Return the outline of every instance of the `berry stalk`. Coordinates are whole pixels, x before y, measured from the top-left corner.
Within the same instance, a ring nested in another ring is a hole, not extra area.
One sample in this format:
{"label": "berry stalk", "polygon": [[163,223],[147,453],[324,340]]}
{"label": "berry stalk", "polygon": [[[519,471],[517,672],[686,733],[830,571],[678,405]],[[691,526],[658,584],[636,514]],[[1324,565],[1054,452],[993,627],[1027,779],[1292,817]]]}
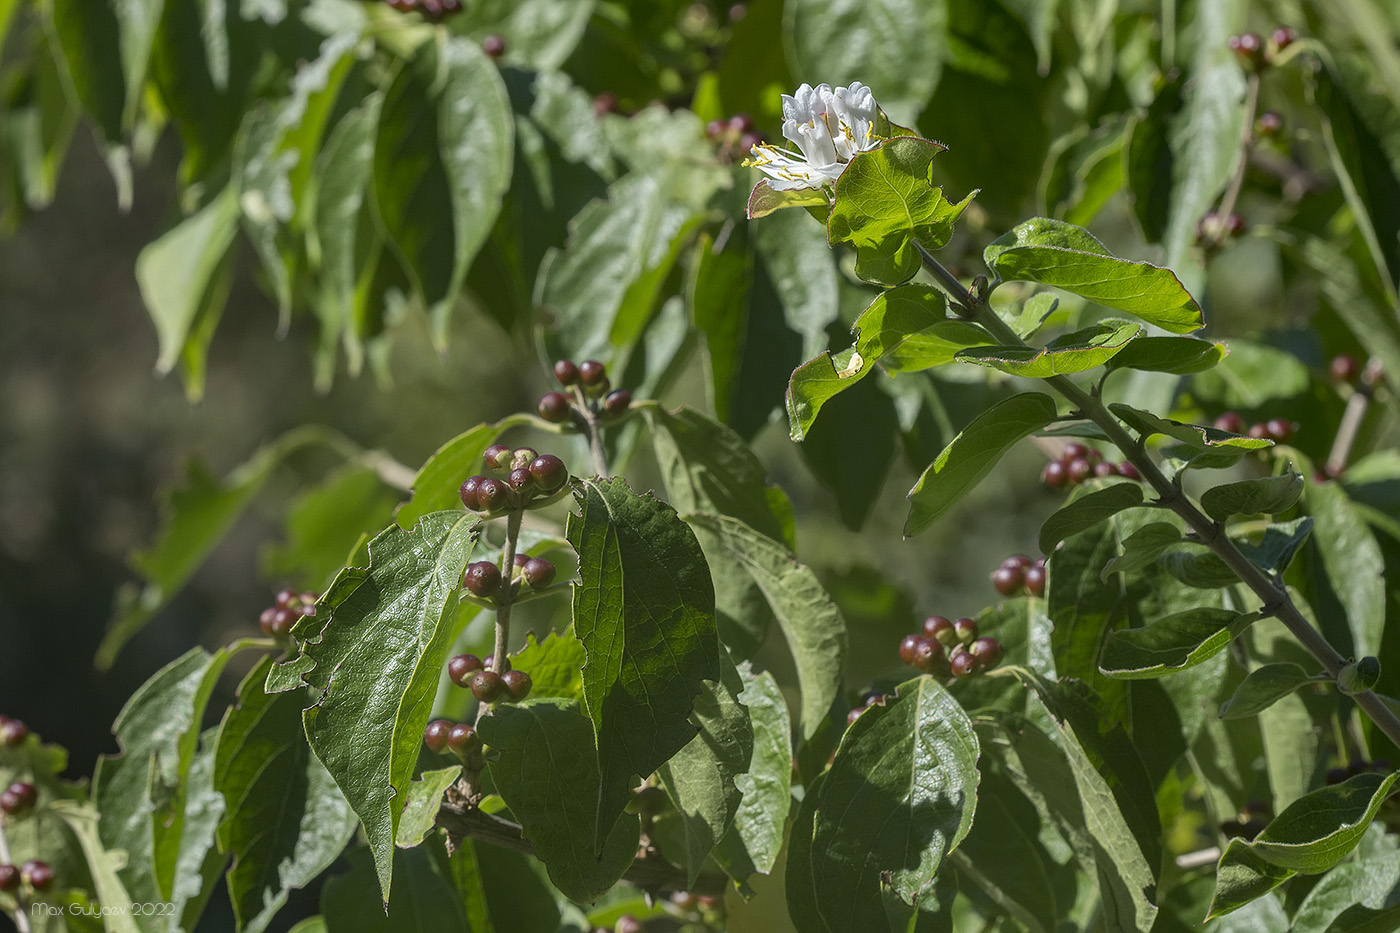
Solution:
{"label": "berry stalk", "polygon": [[[1158,467],[1146,451],[1144,444],[1130,435],[1099,398],[1084,389],[1067,376],[1053,376],[1044,380],[1075,406],[1084,417],[1095,422],[1159,496],[1159,504],[1174,510],[1194,533],[1199,542],[1208,546],[1263,603],[1261,613],[1277,617],[1335,680],[1348,663],[1295,607],[1287,591],[1246,558],[1220,525],[1203,513]],[[1030,347],[991,310],[988,298],[992,287],[969,290],[920,244],[919,249],[925,268],[933,274],[939,284],[966,313],[1005,346]],[[1400,746],[1400,720],[1371,689],[1353,694],[1355,701],[1394,745]]]}

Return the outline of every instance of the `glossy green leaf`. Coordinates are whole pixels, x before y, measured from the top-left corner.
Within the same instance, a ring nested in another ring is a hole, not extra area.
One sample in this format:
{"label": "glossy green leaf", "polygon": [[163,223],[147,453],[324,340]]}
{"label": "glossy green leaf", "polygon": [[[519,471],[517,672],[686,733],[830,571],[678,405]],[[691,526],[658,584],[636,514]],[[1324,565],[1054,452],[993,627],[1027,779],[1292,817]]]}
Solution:
{"label": "glossy green leaf", "polygon": [[1266,439],[1241,436],[1210,427],[1189,424],[1168,419],[1117,402],[1109,406],[1114,414],[1145,438],[1157,434],[1169,436],[1197,450],[1210,451],[1225,448],[1241,453],[1273,446],[1273,442]]}
{"label": "glossy green leaf", "polygon": [[983,254],[989,268],[1003,279],[1030,281],[1061,288],[1108,307],[1134,314],[1143,320],[1176,334],[1190,333],[1203,325],[1201,309],[1172,271],[1144,262],[1135,262],[1114,257],[1097,239],[1081,228],[1045,217],[1026,221],[988,246]]}
{"label": "glossy green leaf", "polygon": [[1091,326],[1057,338],[1042,348],[1005,346],[978,347],[960,352],[956,361],[980,364],[1012,375],[1030,378],[1044,378],[1081,372],[1103,365],[1134,341],[1142,329],[1140,325],[1128,322],[1111,320],[1097,323]]}
{"label": "glossy green leaf", "polygon": [[459,488],[464,479],[484,471],[483,454],[507,429],[531,423],[531,419],[524,415],[511,415],[495,423],[479,425],[443,444],[421,467],[414,478],[412,498],[398,509],[395,518],[401,528],[410,529],[426,514],[460,506]]}
{"label": "glossy green leaf", "polygon": [[685,841],[685,866],[689,885],[693,885],[711,852],[732,826],[743,794],[735,779],[748,772],[753,751],[754,732],[748,711],[737,696],[743,689],[743,683],[729,658],[721,658],[723,682],[707,682],[695,700],[692,720],[699,729],[694,738],[658,769],[658,774],[681,819]]}
{"label": "glossy green leaf", "polygon": [[234,863],[228,874],[228,887],[236,919],[241,931],[265,930],[293,890],[307,886],[339,857],[358,825],[353,810],[308,745],[302,729],[302,712],[306,698],[301,693],[266,694],[263,685],[274,660],[267,656],[253,669],[239,686],[238,701],[224,716],[214,755],[214,785],[228,806],[219,827],[220,848],[234,854]]}
{"label": "glossy green leaf", "polygon": [[1290,472],[1278,476],[1261,478],[1215,486],[1202,493],[1200,499],[1203,510],[1214,520],[1223,521],[1232,515],[1274,514],[1285,511],[1297,502],[1303,491],[1303,477],[1299,474]]}
{"label": "glossy green leaf", "polygon": [[919,371],[951,363],[964,348],[992,344],[992,337],[977,324],[949,317],[947,300],[941,291],[930,286],[913,284],[881,292],[851,327],[856,340],[851,349],[834,355],[824,352],[792,372],[786,398],[792,440],[802,442],[826,400],[862,379],[878,365],[891,374]]}
{"label": "glossy green leaf", "polygon": [[1141,628],[1119,630],[1109,637],[1098,665],[1105,675],[1123,679],[1137,679],[1161,677],[1201,663],[1223,649],[1235,635],[1257,618],[1256,614],[1242,614],[1223,609],[1201,608],[1172,614]]}
{"label": "glossy green leaf", "polygon": [[1223,719],[1235,719],[1248,718],[1256,715],[1283,697],[1314,681],[1314,677],[1298,665],[1290,662],[1277,662],[1262,665],[1251,671],[1235,690],[1231,697],[1220,707],[1219,716]]}
{"label": "glossy green leaf", "polygon": [[449,879],[443,876],[426,846],[403,851],[393,864],[394,896],[386,905],[380,902],[376,881],[376,866],[369,849],[357,848],[347,854],[350,872],[329,877],[321,890],[321,911],[328,933],[401,933],[405,931],[466,930],[466,923],[461,904]]}
{"label": "glossy green leaf", "polygon": [[686,518],[698,530],[705,530],[753,578],[783,632],[796,666],[801,697],[800,716],[803,739],[810,739],[822,723],[841,688],[847,641],[846,624],[841,614],[811,569],[796,561],[788,549],[732,518],[696,513]]}
{"label": "glossy green leaf", "polygon": [[1357,657],[1380,654],[1384,628],[1386,598],[1385,563],[1375,536],[1353,506],[1343,489],[1335,483],[1312,483],[1307,488],[1303,506],[1315,521],[1309,547],[1309,559],[1320,564],[1325,573],[1325,585],[1332,590],[1344,613],[1352,641],[1351,650],[1342,650]]}
{"label": "glossy green leaf", "polygon": [[1023,393],[999,402],[981,413],[945,447],[936,460],[926,469],[908,495],[911,505],[904,529],[904,537],[911,537],[926,530],[959,499],[987,474],[1014,443],[1053,421],[1057,414],[1055,403],[1050,397],[1036,393]]}
{"label": "glossy green leaf", "polygon": [[425,771],[409,785],[397,830],[396,844],[401,848],[411,848],[420,844],[434,828],[444,793],[456,780],[461,773],[463,766],[455,765],[447,768]]}
{"label": "glossy green leaf", "polygon": [[345,568],[318,603],[318,615],[302,618],[293,631],[303,641],[299,658],[275,666],[268,684],[294,686],[296,676],[319,692],[315,703],[302,714],[305,731],[312,748],[359,817],[376,860],[383,896],[389,898],[394,845],[400,813],[435,697],[439,672],[447,660],[460,581],[481,529],[477,517],[461,512],[436,512],[423,517],[411,532],[392,526],[369,543],[369,566]]}
{"label": "glossy green leaf", "polygon": [[586,650],[587,662],[582,670],[584,707],[593,726],[601,769],[594,848],[600,851],[639,776],[650,775],[696,735],[690,720],[695,696],[705,690],[704,681],[719,681],[720,671],[714,612],[715,598],[709,570],[694,534],[670,506],[651,496],[636,496],[623,480],[576,480],[574,494],[579,510],[568,518],[567,537],[580,556],[580,582],[573,586],[572,609],[574,631]]}
{"label": "glossy green leaf", "polygon": [[495,64],[482,52],[478,43],[451,37],[441,42],[425,42],[412,62],[404,67],[385,95],[375,145],[373,174],[376,209],[384,230],[413,286],[431,311],[437,345],[445,345],[449,316],[469,267],[490,232],[511,177],[514,127],[508,98]]}
{"label": "glossy green leaf", "polygon": [[784,830],[791,804],[792,746],[791,727],[787,704],[775,678],[768,672],[755,673],[746,661],[737,668],[744,687],[737,700],[749,711],[753,735],[753,750],[748,770],[733,779],[741,795],[733,823],[714,851],[714,857],[740,886],[754,873],[768,874],[773,871],[784,842]]}
{"label": "glossy green leaf", "polygon": [[872,2],[800,0],[784,7],[784,32],[790,36],[794,76],[811,82],[824,81],[836,86],[860,80],[873,88],[882,107],[894,114],[897,120],[911,124],[932,96],[948,51],[948,0],[876,0]]}
{"label": "glossy green leaf", "polygon": [[530,674],[532,681],[531,695],[537,697],[558,697],[582,701],[583,684],[581,671],[586,658],[583,644],[570,629],[563,632],[551,632],[543,640],[537,641],[533,633],[527,634],[526,645],[511,656],[511,668]]}
{"label": "glossy green leaf", "polygon": [[888,286],[900,285],[910,280],[921,268],[922,261],[917,248],[937,249],[949,242],[954,225],[976,192],[957,203],[949,202],[931,180],[933,158],[947,147],[931,141],[913,137],[895,137],[876,148],[856,154],[835,184],[835,201],[827,225],[831,245],[849,245],[856,250],[856,273],[865,281]]}
{"label": "glossy green leaf", "polygon": [[1109,369],[1128,369],[1186,375],[1210,370],[1228,355],[1229,349],[1225,343],[1215,343],[1190,337],[1145,336],[1133,341],[1106,364]]}
{"label": "glossy green leaf", "polygon": [[1172,522],[1154,522],[1136,529],[1122,541],[1122,553],[1105,564],[1100,577],[1105,580],[1110,574],[1135,572],[1154,562],[1164,551],[1182,540],[1182,530]]}
{"label": "glossy green leaf", "polygon": [[581,902],[593,901],[610,888],[633,862],[640,829],[636,816],[611,814],[604,827],[597,824],[598,802],[606,790],[602,784],[589,720],[573,704],[553,697],[497,707],[477,725],[483,740],[491,748],[490,773],[495,784],[547,868],[552,883],[569,898]]}
{"label": "glossy green leaf", "polygon": [[846,732],[815,803],[810,849],[799,862],[795,848],[790,855],[787,872],[809,874],[815,907],[829,929],[888,930],[885,887],[905,910],[931,895],[934,879],[946,858],[971,829],[977,796],[979,745],[969,717],[947,691],[927,676],[903,683],[896,696],[868,709]]}
{"label": "glossy green leaf", "polygon": [[1127,509],[1142,505],[1143,495],[1141,486],[1134,482],[1117,482],[1075,498],[1068,504],[1050,516],[1041,526],[1038,543],[1041,552],[1048,555],[1065,539],[1094,527],[1114,515]]}
{"label": "glossy green leaf", "polygon": [[1217,918],[1236,910],[1264,896],[1295,875],[1295,871],[1271,864],[1252,851],[1245,840],[1236,837],[1229,843],[1217,867],[1215,888],[1206,920]]}

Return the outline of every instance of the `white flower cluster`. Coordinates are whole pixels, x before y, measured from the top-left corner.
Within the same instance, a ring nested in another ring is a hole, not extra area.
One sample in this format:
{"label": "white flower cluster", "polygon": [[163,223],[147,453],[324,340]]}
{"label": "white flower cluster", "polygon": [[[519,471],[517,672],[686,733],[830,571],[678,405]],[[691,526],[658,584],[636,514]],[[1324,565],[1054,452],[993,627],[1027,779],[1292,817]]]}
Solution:
{"label": "white flower cluster", "polygon": [[804,83],[793,96],[783,95],[783,136],[798,147],[800,155],[762,143],[752,147],[753,160],[747,163],[757,167],[770,177],[769,186],[777,191],[816,187],[834,183],[854,154],[876,147],[882,140],[873,133],[879,111],[871,90],[858,81],[848,86],[833,89],[827,83],[813,87]]}

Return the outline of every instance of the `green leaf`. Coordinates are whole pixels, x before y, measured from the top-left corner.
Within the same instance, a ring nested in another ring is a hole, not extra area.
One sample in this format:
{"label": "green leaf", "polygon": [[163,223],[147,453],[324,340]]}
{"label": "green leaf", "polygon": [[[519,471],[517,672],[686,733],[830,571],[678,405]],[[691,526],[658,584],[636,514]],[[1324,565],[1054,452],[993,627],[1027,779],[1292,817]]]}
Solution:
{"label": "green leaf", "polygon": [[1200,498],[1202,508],[1211,518],[1222,522],[1232,515],[1274,514],[1285,511],[1297,502],[1303,491],[1304,483],[1300,474],[1290,472],[1278,476],[1261,478],[1216,486],[1205,491]]}
{"label": "green leaf", "polygon": [[1117,631],[1109,637],[1099,662],[1100,670],[1106,675],[1121,679],[1141,679],[1165,676],[1203,662],[1224,648],[1234,636],[1258,618],[1257,614],[1241,614],[1230,610],[1214,608],[1200,608],[1171,614],[1144,627]]}
{"label": "green leaf", "polygon": [[937,288],[913,284],[882,292],[856,320],[851,330],[856,337],[853,347],[834,356],[826,351],[794,370],[788,388],[786,400],[792,440],[802,442],[826,400],[865,377],[877,363],[890,374],[920,371],[951,363],[964,348],[992,344],[993,338],[983,329],[972,322],[949,318],[947,299]]}
{"label": "green leaf", "polygon": [[753,751],[754,732],[749,713],[737,695],[745,688],[731,661],[726,657],[721,660],[723,683],[706,682],[695,701],[693,720],[699,729],[694,738],[658,769],[658,773],[681,818],[685,840],[685,865],[689,885],[693,886],[711,852],[732,826],[741,801],[741,791],[736,782],[737,777],[748,772]]}
{"label": "green leaf", "polygon": [[239,209],[237,192],[231,185],[216,195],[200,210],[143,248],[136,262],[136,277],[145,304],[156,328],[159,346],[156,369],[161,375],[170,372],[178,362],[200,313],[201,303],[233,241],[237,228]]}
{"label": "green leaf", "polygon": [[417,56],[401,71],[384,96],[374,154],[374,191],[378,217],[408,277],[431,311],[436,345],[445,346],[449,316],[472,261],[491,231],[511,178],[514,127],[509,101],[497,68],[476,42],[454,37],[423,43]]}
{"label": "green leaf", "polygon": [[400,498],[399,493],[386,485],[373,468],[353,462],[334,472],[319,484],[303,492],[291,505],[285,521],[286,542],[268,544],[262,555],[262,573],[265,578],[288,580],[296,588],[320,591],[339,569],[349,562],[353,550],[362,538],[384,527]]}
{"label": "green leaf", "polygon": [[581,39],[596,5],[595,0],[485,0],[465,7],[460,17],[454,18],[453,25],[478,43],[488,35],[498,35],[505,39],[506,47],[503,61],[513,66],[527,65],[535,71],[546,72],[562,66]]}
{"label": "green leaf", "polygon": [[266,656],[245,678],[238,689],[238,702],[225,713],[214,754],[214,785],[227,805],[218,830],[221,850],[233,852],[235,861],[228,874],[228,888],[239,930],[251,933],[265,929],[285,903],[291,890],[307,886],[336,860],[349,841],[357,825],[354,812],[308,744],[302,729],[303,693],[266,694],[262,688],[274,659]]}
{"label": "green leaf", "polygon": [[393,880],[397,896],[383,904],[376,891],[375,864],[368,849],[358,848],[347,854],[350,872],[330,877],[322,888],[320,905],[326,930],[336,933],[401,933],[405,931],[466,930],[466,922],[460,901],[450,880],[442,875],[427,847],[422,846],[403,851],[394,863]]}
{"label": "green leaf", "polygon": [[1119,403],[1112,403],[1109,407],[1112,412],[1144,438],[1157,434],[1169,436],[1197,450],[1204,451],[1217,451],[1223,448],[1241,455],[1245,452],[1273,446],[1273,442],[1262,438],[1253,438],[1234,434],[1211,427],[1200,426],[1171,420]]}
{"label": "green leaf", "polygon": [[1385,621],[1386,589],[1384,560],[1376,539],[1341,487],[1333,483],[1309,484],[1304,502],[1306,509],[1315,522],[1309,550],[1310,562],[1320,563],[1325,575],[1321,584],[1333,590],[1347,622],[1352,644],[1344,653],[1356,656],[1380,655]]}
{"label": "green leaf", "polygon": [[510,656],[512,668],[530,674],[532,680],[531,695],[537,697],[560,697],[581,702],[583,691],[582,670],[586,657],[583,645],[570,629],[561,633],[551,632],[541,641],[536,641],[533,633],[527,634],[526,646]]}
{"label": "green leaf", "polygon": [[976,192],[957,203],[949,202],[931,180],[933,158],[947,147],[935,142],[914,137],[895,137],[870,150],[856,154],[835,184],[835,202],[826,226],[831,245],[848,244],[856,250],[856,272],[864,281],[890,286],[904,284],[922,268],[917,246],[936,250],[948,242],[956,222]]}
{"label": "green leaf", "polygon": [[[124,853],[111,851],[104,846],[98,830],[99,813],[90,805],[64,800],[51,805],[52,811],[60,817],[77,839],[83,851],[93,883],[93,888],[98,903],[110,905],[127,905],[133,903],[133,898],[124,885],[119,872],[125,863]],[[108,933],[139,933],[140,929],[133,914],[125,911],[114,911],[103,916],[104,928]]]}
{"label": "green leaf", "polygon": [[1177,337],[1145,336],[1133,341],[1106,364],[1109,369],[1128,369],[1186,375],[1202,372],[1212,368],[1228,355],[1229,349],[1225,343],[1215,343],[1190,337]]}
{"label": "green leaf", "polygon": [[883,108],[895,114],[897,119],[910,125],[932,96],[948,51],[948,0],[876,0],[872,2],[800,0],[784,7],[784,36],[790,36],[794,76],[811,81],[828,81],[833,87],[859,80],[873,87]]}
{"label": "green leaf", "polygon": [[926,469],[908,495],[911,505],[904,529],[904,537],[911,537],[924,531],[988,473],[1014,443],[1053,421],[1057,414],[1055,403],[1049,396],[1036,393],[1022,393],[997,403],[981,413],[945,447],[936,460]]}
{"label": "green leaf", "polygon": [[410,529],[426,514],[460,506],[459,489],[463,481],[483,468],[482,455],[509,428],[531,423],[531,418],[524,415],[511,415],[495,423],[479,425],[459,435],[441,446],[420,468],[413,481],[413,496],[397,512],[395,518],[401,528]]}
{"label": "green leaf", "polygon": [[1134,341],[1142,330],[1141,326],[1130,322],[1108,320],[1057,338],[1042,348],[1005,346],[977,347],[957,353],[957,361],[983,365],[1012,375],[1030,378],[1044,378],[1081,372],[1103,365]]}
{"label": "green leaf", "polygon": [[1106,580],[1110,574],[1138,571],[1152,563],[1168,548],[1183,540],[1181,529],[1171,522],[1153,522],[1137,529],[1122,541],[1122,553],[1108,562],[1101,572],[1101,579]]}
{"label": "green leaf", "polygon": [[1267,526],[1259,543],[1255,544],[1245,541],[1236,541],[1237,546],[1257,566],[1269,573],[1282,573],[1290,564],[1296,553],[1309,536],[1315,523],[1311,516],[1305,516],[1286,523],[1274,523]]}
{"label": "green leaf", "polygon": [[638,776],[648,776],[695,737],[690,719],[694,698],[705,689],[704,681],[719,681],[720,671],[714,613],[714,595],[709,569],[694,534],[671,507],[651,496],[635,496],[623,480],[577,480],[573,492],[580,511],[567,519],[567,537],[580,556],[580,582],[573,586],[572,609],[574,630],[589,658],[582,671],[584,707],[593,725],[601,771],[594,849],[600,851]]}
{"label": "green leaf", "polygon": [[318,604],[318,616],[304,617],[293,630],[303,640],[300,658],[277,665],[269,678],[296,673],[319,693],[316,703],[303,713],[303,723],[309,743],[361,820],[375,858],[384,899],[389,899],[394,845],[401,808],[417,760],[436,691],[439,673],[447,659],[460,580],[481,531],[477,517],[460,512],[435,512],[423,517],[412,532],[392,526],[370,542],[368,567],[344,569]]}
{"label": "green leaf", "polygon": [[1188,544],[1179,549],[1166,553],[1159,558],[1159,563],[1174,577],[1187,585],[1201,589],[1212,590],[1233,585],[1238,581],[1238,575],[1216,554],[1204,545]]}
{"label": "green leaf", "polygon": [[1314,681],[1314,677],[1298,665],[1290,662],[1277,662],[1263,665],[1251,671],[1235,690],[1231,697],[1220,707],[1219,716],[1223,719],[1239,719],[1248,718],[1256,715],[1283,697]]}
{"label": "green leaf", "polygon": [[401,848],[412,848],[420,844],[434,828],[444,793],[456,780],[461,773],[463,766],[455,765],[446,768],[421,772],[420,778],[409,785],[397,831],[396,844]]}
{"label": "green leaf", "polygon": [[699,531],[703,529],[753,578],[783,632],[796,666],[801,697],[800,716],[803,739],[810,739],[821,725],[842,687],[842,675],[847,643],[846,624],[840,612],[811,569],[795,560],[788,549],[731,517],[697,513],[686,518]]}
{"label": "green leaf", "polygon": [[225,812],[225,801],[214,785],[214,760],[218,727],[206,730],[201,736],[199,749],[191,760],[183,795],[184,821],[178,844],[170,902],[181,917],[181,924],[186,930],[194,927],[224,872],[228,856],[216,843],[217,828]]}
{"label": "green leaf", "polygon": [[1056,865],[1034,834],[1042,821],[1033,807],[1009,780],[989,769],[984,759],[978,792],[977,818],[962,845],[950,858],[957,868],[961,890],[981,892],[1010,917],[1033,933],[1050,933],[1052,918],[1063,917],[1048,874]]}
{"label": "green leaf", "polygon": [[1204,325],[1200,307],[1170,270],[1144,262],[1133,262],[1115,257],[1095,238],[1080,227],[1045,217],[1024,222],[988,246],[983,254],[989,268],[1003,279],[1030,281],[1063,289],[1107,307],[1127,312],[1172,333],[1185,334]]}
{"label": "green leaf", "polygon": [[1271,864],[1252,851],[1243,839],[1237,838],[1230,841],[1217,867],[1215,888],[1206,920],[1211,920],[1229,913],[1264,896],[1295,875],[1294,871]]}
{"label": "green leaf", "polygon": [[784,842],[784,832],[791,803],[792,748],[791,729],[787,704],[774,676],[766,671],[755,674],[745,661],[737,667],[744,686],[737,700],[748,709],[753,731],[753,751],[747,771],[733,779],[741,795],[732,824],[713,853],[716,860],[740,886],[754,873],[768,874],[773,871]]}
{"label": "green leaf", "polygon": [[589,720],[570,702],[544,698],[511,705],[501,705],[479,722],[479,731],[492,756],[489,766],[493,781],[548,870],[551,882],[568,897],[579,902],[593,901],[610,888],[633,862],[640,831],[638,819],[630,815],[608,817],[604,826],[598,823],[599,800],[607,792],[602,783]]}
{"label": "green leaf", "polygon": [[1133,482],[1111,483],[1104,488],[1079,496],[1051,516],[1043,523],[1039,534],[1038,545],[1042,553],[1049,555],[1059,543],[1074,535],[1092,528],[1114,515],[1127,509],[1142,505],[1143,497],[1141,486]]}
{"label": "green leaf", "polygon": [[746,210],[747,219],[752,220],[760,219],[785,208],[794,207],[819,208],[824,215],[829,209],[829,201],[825,192],[819,188],[803,188],[779,191],[772,188],[766,179],[759,181],[751,191]]}
{"label": "green leaf", "polygon": [[977,796],[979,744],[970,719],[953,697],[930,677],[921,677],[901,685],[896,696],[866,710],[845,733],[829,772],[816,792],[810,848],[799,861],[796,847],[790,855],[787,872],[809,876],[817,912],[831,930],[881,930],[891,928],[886,915],[886,886],[899,905],[915,905],[931,895],[934,880],[947,855],[958,846],[972,825]]}

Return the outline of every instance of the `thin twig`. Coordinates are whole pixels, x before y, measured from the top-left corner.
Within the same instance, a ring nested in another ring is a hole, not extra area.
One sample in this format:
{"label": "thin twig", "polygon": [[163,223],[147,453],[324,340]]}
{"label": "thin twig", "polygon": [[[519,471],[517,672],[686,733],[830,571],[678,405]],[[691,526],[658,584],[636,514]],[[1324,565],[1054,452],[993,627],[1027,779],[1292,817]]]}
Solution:
{"label": "thin twig", "polygon": [[[1348,401],[1325,463],[1327,476],[1338,477],[1345,470],[1372,398],[1372,389],[1367,380],[1362,379],[1356,390]],[[1379,363],[1373,359],[1367,362],[1365,371],[1370,373]]]}
{"label": "thin twig", "polygon": [[1232,176],[1227,189],[1216,211],[1218,222],[1215,229],[1207,232],[1207,246],[1219,247],[1228,234],[1228,219],[1233,212],[1243,186],[1250,160],[1250,146],[1254,133],[1254,126],[1260,93],[1260,78],[1257,72],[1249,74],[1245,108],[1245,117],[1241,133],[1239,161]]}

